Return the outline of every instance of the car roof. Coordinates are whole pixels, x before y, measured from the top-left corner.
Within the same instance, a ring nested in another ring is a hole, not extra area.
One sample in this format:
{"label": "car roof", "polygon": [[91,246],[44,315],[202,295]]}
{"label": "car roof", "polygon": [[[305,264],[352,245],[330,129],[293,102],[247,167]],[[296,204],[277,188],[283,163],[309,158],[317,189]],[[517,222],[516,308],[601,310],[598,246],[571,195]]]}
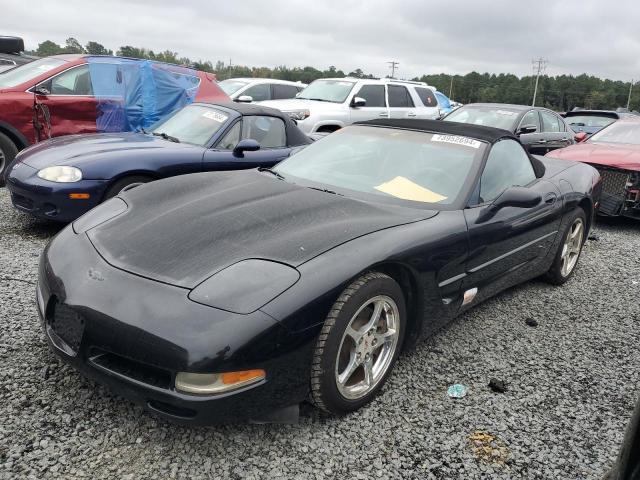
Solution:
{"label": "car roof", "polygon": [[471,103],[463,106],[467,107],[473,107],[477,106],[482,107],[491,107],[509,109],[520,111],[535,109],[546,109],[543,107],[535,107],[531,106],[514,104],[498,103]]}
{"label": "car roof", "polygon": [[456,122],[445,122],[437,120],[415,119],[377,119],[355,123],[356,125],[373,126],[413,130],[449,135],[464,136],[488,142],[493,143],[503,138],[511,138],[517,141],[517,137],[507,130],[492,127]]}
{"label": "car roof", "polygon": [[282,84],[302,86],[305,83],[278,79],[268,78],[238,77],[234,77],[236,78],[231,78],[220,81],[227,81],[225,80],[232,81],[241,81],[251,83],[251,82],[258,83],[271,83]]}
{"label": "car roof", "polygon": [[290,118],[281,111],[277,109],[252,103],[236,102],[229,101],[227,102],[196,102],[199,104],[214,106],[220,106],[237,112],[243,115],[259,115],[274,116],[282,118]]}

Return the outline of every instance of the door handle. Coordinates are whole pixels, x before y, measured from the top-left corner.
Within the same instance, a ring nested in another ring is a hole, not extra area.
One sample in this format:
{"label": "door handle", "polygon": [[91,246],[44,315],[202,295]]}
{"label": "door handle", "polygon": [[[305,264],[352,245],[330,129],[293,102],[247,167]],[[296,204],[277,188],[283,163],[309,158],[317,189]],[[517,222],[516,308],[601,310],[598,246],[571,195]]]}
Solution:
{"label": "door handle", "polygon": [[547,140],[543,139],[538,140],[536,143],[541,144],[546,144],[547,142]]}
{"label": "door handle", "polygon": [[544,202],[549,205],[551,205],[555,203],[557,198],[556,194],[552,193],[547,193],[544,198]]}
{"label": "door handle", "polygon": [[414,113],[409,113],[408,112],[407,117],[415,117],[418,116]]}
{"label": "door handle", "polygon": [[568,141],[568,138],[567,137],[563,137],[562,136],[561,141]]}
{"label": "door handle", "polygon": [[387,113],[381,113],[380,112],[379,117],[387,117],[390,115]]}

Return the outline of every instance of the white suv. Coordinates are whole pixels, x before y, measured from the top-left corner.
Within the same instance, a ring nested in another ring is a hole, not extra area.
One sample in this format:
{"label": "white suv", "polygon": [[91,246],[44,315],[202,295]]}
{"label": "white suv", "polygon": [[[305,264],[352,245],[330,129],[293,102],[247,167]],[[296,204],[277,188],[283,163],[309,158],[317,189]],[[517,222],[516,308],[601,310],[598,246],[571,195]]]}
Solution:
{"label": "white suv", "polygon": [[262,105],[276,108],[290,115],[297,123],[299,128],[306,133],[331,132],[351,123],[379,118],[411,118],[436,119],[440,115],[434,87],[430,87],[426,83],[403,81],[392,79],[364,79],[348,78],[327,78],[315,80],[294,99],[261,102]]}
{"label": "white suv", "polygon": [[281,99],[289,99],[294,97],[307,86],[307,84],[276,79],[262,78],[234,78],[221,81],[218,84],[222,89],[232,100],[240,102],[254,102]]}

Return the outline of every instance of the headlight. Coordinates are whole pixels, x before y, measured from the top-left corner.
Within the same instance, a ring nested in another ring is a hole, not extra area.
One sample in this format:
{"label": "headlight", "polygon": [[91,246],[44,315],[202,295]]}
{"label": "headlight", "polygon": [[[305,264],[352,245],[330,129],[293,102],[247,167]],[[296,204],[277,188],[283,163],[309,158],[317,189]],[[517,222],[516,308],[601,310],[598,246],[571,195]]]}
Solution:
{"label": "headlight", "polygon": [[236,263],[216,273],[198,285],[188,294],[188,298],[194,302],[235,313],[244,314],[252,313],[266,304],[295,284],[301,276],[294,267],[272,261],[260,259],[248,259]]}
{"label": "headlight", "polygon": [[40,170],[37,174],[38,177],[49,181],[61,183],[73,183],[82,180],[82,173],[80,169],[70,166],[51,166]]}
{"label": "headlight", "polygon": [[310,116],[310,111],[307,109],[303,110],[298,110],[288,111],[284,112],[289,115],[291,119],[298,121],[304,120]]}
{"label": "headlight", "polygon": [[243,371],[222,373],[218,374],[214,373],[200,373],[178,372],[175,379],[175,386],[176,390],[188,393],[199,394],[216,394],[223,393],[256,383],[264,379],[266,375],[264,370],[257,369]]}

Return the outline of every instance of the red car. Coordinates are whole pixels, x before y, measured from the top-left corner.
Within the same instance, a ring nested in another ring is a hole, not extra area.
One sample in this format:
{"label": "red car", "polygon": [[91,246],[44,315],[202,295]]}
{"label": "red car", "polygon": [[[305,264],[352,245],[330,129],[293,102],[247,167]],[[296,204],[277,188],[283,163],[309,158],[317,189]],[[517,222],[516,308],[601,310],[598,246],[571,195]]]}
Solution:
{"label": "red car", "polygon": [[183,67],[145,60],[105,56],[77,55],[58,55],[37,60],[0,73],[0,176],[19,150],[48,137],[82,133],[134,131],[150,127],[155,122],[192,101],[227,102],[229,97],[217,86],[215,75]]}
{"label": "red car", "polygon": [[563,159],[578,161],[592,165],[600,172],[603,188],[600,205],[599,213],[608,216],[625,216],[640,219],[640,117],[621,119],[607,126],[581,143],[561,149],[549,152],[547,156]]}

